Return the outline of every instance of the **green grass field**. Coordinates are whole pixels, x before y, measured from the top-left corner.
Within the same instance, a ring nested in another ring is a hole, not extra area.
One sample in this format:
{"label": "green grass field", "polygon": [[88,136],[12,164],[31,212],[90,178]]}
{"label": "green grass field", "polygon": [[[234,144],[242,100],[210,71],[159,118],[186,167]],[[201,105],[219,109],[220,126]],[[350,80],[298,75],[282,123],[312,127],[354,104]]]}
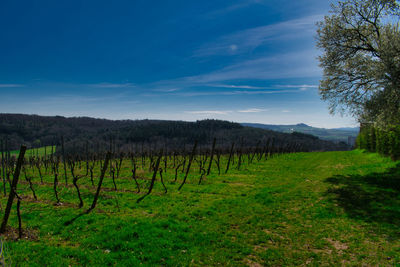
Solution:
{"label": "green grass field", "polygon": [[[28,156],[38,156],[42,157],[46,155],[50,155],[52,150],[52,146],[45,146],[47,147],[42,147],[30,149],[27,149],[25,155]],[[18,157],[19,153],[19,150],[12,150],[14,151],[10,151],[10,155]],[[56,150],[56,146],[53,146],[53,152],[57,151]],[[0,153],[0,157],[1,159],[1,155]]]}
{"label": "green grass field", "polygon": [[[311,265],[400,266],[400,163],[379,156],[358,151],[345,152],[301,153],[288,154],[242,166],[241,170],[232,169],[228,174],[217,175],[216,169],[198,186],[199,175],[196,163],[187,183],[178,193],[179,183],[172,183],[174,173],[171,169],[165,177],[168,193],[164,194],[161,184],[157,182],[153,193],[137,205],[136,201],[142,194],[137,194],[135,184],[130,177],[130,162],[124,162],[120,177],[116,181],[118,190],[114,192],[111,177],[106,176],[97,207],[91,214],[81,213],[90,206],[95,191],[88,178],[82,178],[79,182],[85,204],[83,209],[77,209],[78,200],[69,175],[69,186],[65,186],[61,167],[59,193],[63,205],[56,206],[52,185],[53,178],[50,174],[44,177],[45,183],[41,184],[37,173],[27,172],[32,176],[38,200],[34,200],[22,173],[18,191],[24,198],[21,205],[22,224],[31,237],[16,241],[11,240],[5,241],[4,253],[6,263],[21,266],[105,266],[109,265],[126,266],[254,266]],[[18,225],[14,206],[9,222],[13,228]],[[7,199],[1,194],[2,214]],[[179,181],[185,175],[180,172]],[[149,181],[141,180],[143,186]]]}

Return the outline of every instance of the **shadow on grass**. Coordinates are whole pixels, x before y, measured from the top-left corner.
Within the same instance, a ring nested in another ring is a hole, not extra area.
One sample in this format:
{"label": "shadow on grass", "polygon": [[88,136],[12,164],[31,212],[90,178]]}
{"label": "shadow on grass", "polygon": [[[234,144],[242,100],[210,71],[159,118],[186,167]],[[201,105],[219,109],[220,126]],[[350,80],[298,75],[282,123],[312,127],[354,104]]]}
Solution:
{"label": "shadow on grass", "polygon": [[64,226],[67,226],[71,224],[76,221],[76,220],[84,215],[86,215],[90,213],[92,209],[89,209],[87,210],[83,212],[82,212],[73,218],[69,220],[64,223]]}
{"label": "shadow on grass", "polygon": [[331,177],[325,180],[333,186],[326,193],[332,196],[337,204],[342,207],[349,217],[371,223],[376,223],[397,236],[392,238],[400,238],[400,162],[393,168],[389,169],[383,173],[372,173],[364,176],[360,175],[338,176]]}

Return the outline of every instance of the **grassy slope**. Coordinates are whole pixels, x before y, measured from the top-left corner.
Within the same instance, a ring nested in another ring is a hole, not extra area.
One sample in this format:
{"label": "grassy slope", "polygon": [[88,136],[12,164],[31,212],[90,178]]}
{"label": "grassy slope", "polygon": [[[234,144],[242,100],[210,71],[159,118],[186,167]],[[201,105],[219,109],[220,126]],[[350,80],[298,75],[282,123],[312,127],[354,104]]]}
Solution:
{"label": "grassy slope", "polygon": [[[83,265],[110,265],[116,263],[121,266],[154,265],[186,266],[209,265],[239,266],[244,265],[331,265],[345,264],[364,265],[390,265],[400,263],[400,223],[399,164],[373,154],[353,151],[349,152],[303,153],[285,155],[250,165],[239,171],[233,170],[226,175],[210,175],[202,186],[197,185],[198,174],[193,174],[189,183],[178,193],[178,184],[166,183],[169,191],[165,196],[158,183],[154,193],[139,204],[135,202],[139,195],[132,192],[103,192],[97,210],[89,215],[78,216],[80,212],[76,207],[64,206],[53,206],[54,199],[51,186],[35,185],[40,202],[36,203],[24,201],[21,206],[23,224],[38,233],[38,241],[7,241],[6,246],[7,261],[20,266],[50,265],[54,266]],[[74,189],[60,186],[60,195],[64,202],[78,204]],[[134,190],[134,183],[129,179],[118,178],[117,183],[119,188]],[[90,205],[93,190],[82,189],[86,208]],[[22,194],[31,195],[27,184],[21,184],[19,188]],[[15,208],[10,219],[11,225],[16,226]],[[112,188],[112,182],[107,177],[105,186]],[[1,197],[1,203],[4,208],[6,199]],[[128,176],[128,168],[121,176]],[[90,184],[82,180],[79,184]],[[50,182],[52,177],[45,179]],[[72,223],[65,225],[71,219]]]}

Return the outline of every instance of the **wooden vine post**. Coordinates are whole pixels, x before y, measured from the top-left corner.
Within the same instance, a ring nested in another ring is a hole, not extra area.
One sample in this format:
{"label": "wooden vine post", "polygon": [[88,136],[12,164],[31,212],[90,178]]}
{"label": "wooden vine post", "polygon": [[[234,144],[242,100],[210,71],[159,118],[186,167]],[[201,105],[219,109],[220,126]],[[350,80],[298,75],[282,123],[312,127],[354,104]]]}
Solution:
{"label": "wooden vine post", "polygon": [[5,233],[8,220],[13,202],[14,199],[16,195],[16,190],[20,173],[21,169],[23,163],[26,150],[26,146],[22,145],[20,149],[20,151],[12,182],[10,191],[5,212],[2,223],[0,228],[0,232],[1,234]]}

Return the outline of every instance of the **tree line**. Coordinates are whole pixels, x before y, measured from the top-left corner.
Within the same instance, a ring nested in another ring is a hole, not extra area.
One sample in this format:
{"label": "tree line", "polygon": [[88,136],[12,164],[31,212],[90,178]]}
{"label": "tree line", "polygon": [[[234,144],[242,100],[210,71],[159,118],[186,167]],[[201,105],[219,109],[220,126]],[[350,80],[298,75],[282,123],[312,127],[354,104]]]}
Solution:
{"label": "tree line", "polygon": [[314,136],[305,134],[297,133],[288,134],[250,127],[244,127],[237,123],[217,120],[205,120],[193,122],[149,120],[123,120],[117,121],[84,117],[68,118],[58,116],[50,117],[34,115],[12,114],[0,114],[0,139],[4,145],[0,149],[2,151],[18,149],[21,144],[26,144],[28,148],[57,145],[57,153],[60,153],[62,138],[65,152],[78,154],[88,150],[100,152],[107,150],[113,150],[123,152],[142,150],[157,150],[161,148],[165,150],[184,150],[197,140],[199,145],[199,149],[209,147],[212,140],[216,138],[219,146],[228,149],[232,142],[238,143],[243,142],[243,147],[256,147],[259,141],[264,142],[269,139],[274,140],[275,144],[280,146],[295,144],[302,147],[301,151],[312,151],[345,150],[349,148],[345,143],[337,144],[327,141],[321,140]]}
{"label": "tree line", "polygon": [[363,124],[361,127],[361,131],[357,138],[356,143],[357,147],[372,152],[376,152],[386,156],[390,156],[394,160],[400,160],[400,126],[394,126],[386,128],[375,127],[371,124]]}

